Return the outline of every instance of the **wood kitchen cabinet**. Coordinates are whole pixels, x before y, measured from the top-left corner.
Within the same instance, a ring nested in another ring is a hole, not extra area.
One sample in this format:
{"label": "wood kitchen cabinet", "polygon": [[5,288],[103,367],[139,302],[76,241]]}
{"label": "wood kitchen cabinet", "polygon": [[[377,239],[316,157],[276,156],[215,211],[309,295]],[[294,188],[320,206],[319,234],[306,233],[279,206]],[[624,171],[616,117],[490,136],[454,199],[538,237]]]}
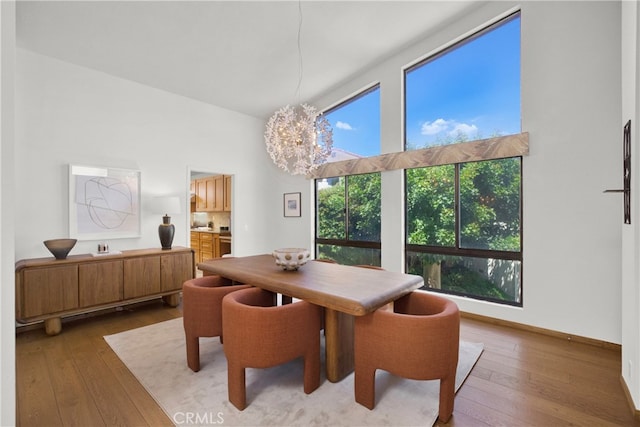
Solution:
{"label": "wood kitchen cabinet", "polygon": [[215,211],[216,197],[216,183],[213,176],[195,180],[196,207],[196,211],[201,212]]}
{"label": "wood kitchen cabinet", "polygon": [[230,212],[231,212],[231,196],[232,192],[231,191],[232,177],[224,174],[223,178],[224,184],[223,207],[223,211]]}
{"label": "wood kitchen cabinet", "polygon": [[218,212],[222,212],[224,207],[224,175],[213,176],[214,185],[215,189],[215,199],[212,210]]}
{"label": "wood kitchen cabinet", "polygon": [[53,257],[21,260],[16,263],[16,320],[21,323],[43,320],[47,334],[54,335],[61,331],[61,317],[106,308],[115,307],[150,299],[160,297],[168,304],[174,306],[179,305],[179,295],[183,282],[195,277],[194,251],[190,248],[175,247],[170,250],[152,249],[130,250],[117,254],[94,257],[89,254],[71,256],[63,260],[57,260]]}
{"label": "wood kitchen cabinet", "polygon": [[191,247],[194,251],[196,264],[209,259],[222,257],[223,255],[231,253],[231,236],[227,234],[223,235],[216,233],[191,231]]}
{"label": "wood kitchen cabinet", "polygon": [[214,233],[199,232],[200,236],[199,238],[200,242],[200,262],[210,259],[215,257],[214,248]]}
{"label": "wood kitchen cabinet", "polygon": [[193,185],[195,196],[195,210],[198,212],[216,212],[231,211],[231,176],[225,175],[217,175],[204,178],[197,179],[193,181]]}
{"label": "wood kitchen cabinet", "polygon": [[191,248],[194,252],[194,259],[196,264],[200,262],[201,262],[200,249],[200,233],[196,231],[191,231],[190,234],[190,246]]}

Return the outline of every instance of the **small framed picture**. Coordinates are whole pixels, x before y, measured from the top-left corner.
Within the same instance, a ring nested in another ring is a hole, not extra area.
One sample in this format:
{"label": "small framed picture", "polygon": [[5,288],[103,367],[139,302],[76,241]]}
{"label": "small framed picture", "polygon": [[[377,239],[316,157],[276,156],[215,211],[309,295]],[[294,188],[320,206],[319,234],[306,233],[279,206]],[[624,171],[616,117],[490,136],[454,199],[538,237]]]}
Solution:
{"label": "small framed picture", "polygon": [[301,193],[300,192],[296,193],[284,193],[284,217],[301,217],[301,208],[300,204],[301,198]]}

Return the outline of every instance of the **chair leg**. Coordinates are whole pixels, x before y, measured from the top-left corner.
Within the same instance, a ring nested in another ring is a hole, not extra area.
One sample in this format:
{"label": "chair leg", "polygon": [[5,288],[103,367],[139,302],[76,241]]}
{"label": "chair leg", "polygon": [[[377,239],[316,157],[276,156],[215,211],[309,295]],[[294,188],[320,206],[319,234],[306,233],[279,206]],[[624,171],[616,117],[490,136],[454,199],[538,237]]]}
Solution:
{"label": "chair leg", "polygon": [[377,369],[359,366],[356,362],[354,377],[355,393],[355,400],[362,405],[371,410],[375,407],[375,373]]}
{"label": "chair leg", "polygon": [[318,344],[317,349],[314,345],[314,351],[308,352],[304,357],[304,391],[306,394],[310,394],[320,386],[320,349]]}
{"label": "chair leg", "polygon": [[440,390],[439,413],[439,418],[442,423],[447,423],[451,417],[454,408],[455,390],[455,375],[440,380]]}
{"label": "chair leg", "polygon": [[228,396],[229,400],[235,407],[241,411],[246,408],[246,396],[245,373],[245,368],[240,366],[235,366],[229,362],[228,367]]}
{"label": "chair leg", "polygon": [[188,366],[192,371],[197,372],[200,370],[199,345],[199,337],[186,335],[186,342],[187,362]]}

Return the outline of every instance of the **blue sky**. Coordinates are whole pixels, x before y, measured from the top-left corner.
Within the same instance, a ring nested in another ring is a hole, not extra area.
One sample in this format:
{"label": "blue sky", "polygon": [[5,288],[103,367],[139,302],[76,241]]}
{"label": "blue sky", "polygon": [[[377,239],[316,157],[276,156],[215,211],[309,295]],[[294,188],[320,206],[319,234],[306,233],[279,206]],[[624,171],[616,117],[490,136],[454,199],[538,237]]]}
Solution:
{"label": "blue sky", "polygon": [[379,87],[325,115],[333,129],[333,147],[363,156],[374,156],[380,154],[380,90]]}
{"label": "blue sky", "polygon": [[[521,132],[520,115],[520,18],[517,16],[496,28],[410,70],[406,73],[406,136],[408,148],[420,148],[443,144],[461,134],[470,140]],[[379,88],[325,115],[334,129],[334,147],[364,156],[380,155],[380,141]]]}

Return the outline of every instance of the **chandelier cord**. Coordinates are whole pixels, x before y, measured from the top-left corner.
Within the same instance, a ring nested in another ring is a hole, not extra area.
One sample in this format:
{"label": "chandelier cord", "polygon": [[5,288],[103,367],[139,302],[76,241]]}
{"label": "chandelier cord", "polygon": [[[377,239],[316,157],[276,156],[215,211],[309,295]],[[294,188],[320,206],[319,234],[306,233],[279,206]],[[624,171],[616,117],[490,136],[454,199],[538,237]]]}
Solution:
{"label": "chandelier cord", "polygon": [[303,61],[301,37],[303,20],[302,7],[302,0],[298,0],[298,12],[299,16],[297,40],[299,73],[296,91],[297,100],[299,105],[294,107],[287,105],[277,111],[267,122],[264,135],[267,152],[277,167],[294,175],[308,175],[314,170],[326,162],[331,153],[331,149],[333,142],[332,135],[333,133],[329,121],[314,107],[307,104],[300,104],[300,94],[303,77]]}
{"label": "chandelier cord", "polygon": [[300,91],[302,82],[303,70],[303,61],[301,45],[301,33],[303,20],[302,7],[301,0],[298,0],[298,15],[299,21],[298,26],[297,41],[297,45],[299,61],[299,74],[298,81],[296,89],[296,93],[297,103],[300,104]]}

